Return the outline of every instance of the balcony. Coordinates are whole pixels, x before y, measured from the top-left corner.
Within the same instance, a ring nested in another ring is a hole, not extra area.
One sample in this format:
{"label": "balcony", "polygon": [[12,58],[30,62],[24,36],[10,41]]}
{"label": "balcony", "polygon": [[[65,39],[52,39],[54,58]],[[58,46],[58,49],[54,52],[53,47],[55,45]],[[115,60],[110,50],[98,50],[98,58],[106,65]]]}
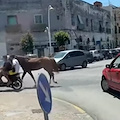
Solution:
{"label": "balcony", "polygon": [[31,27],[31,31],[34,32],[44,32],[46,28],[47,25],[45,24],[33,24]]}
{"label": "balcony", "polygon": [[9,33],[16,33],[21,32],[21,25],[19,24],[15,25],[9,25],[5,26],[6,32]]}

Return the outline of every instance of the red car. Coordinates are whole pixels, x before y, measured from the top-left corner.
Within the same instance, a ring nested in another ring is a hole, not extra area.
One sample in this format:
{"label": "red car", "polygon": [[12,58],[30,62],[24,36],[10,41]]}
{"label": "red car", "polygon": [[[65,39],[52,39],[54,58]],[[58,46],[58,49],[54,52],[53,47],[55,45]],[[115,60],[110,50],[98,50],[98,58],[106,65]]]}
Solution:
{"label": "red car", "polygon": [[110,88],[115,90],[117,91],[120,91],[120,54],[118,54],[114,60],[109,64],[106,65],[106,67],[102,72],[102,77],[101,86],[104,92],[105,90],[105,92],[108,91]]}

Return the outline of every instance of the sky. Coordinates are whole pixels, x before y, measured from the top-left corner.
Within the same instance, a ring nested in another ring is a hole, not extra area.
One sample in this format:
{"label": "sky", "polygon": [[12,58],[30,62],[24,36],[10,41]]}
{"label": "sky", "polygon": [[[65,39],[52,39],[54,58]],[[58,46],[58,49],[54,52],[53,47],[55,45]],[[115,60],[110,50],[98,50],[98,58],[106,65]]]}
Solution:
{"label": "sky", "polygon": [[92,4],[96,1],[99,1],[103,3],[103,6],[105,6],[109,5],[109,3],[118,7],[120,7],[120,0],[82,0],[91,4]]}

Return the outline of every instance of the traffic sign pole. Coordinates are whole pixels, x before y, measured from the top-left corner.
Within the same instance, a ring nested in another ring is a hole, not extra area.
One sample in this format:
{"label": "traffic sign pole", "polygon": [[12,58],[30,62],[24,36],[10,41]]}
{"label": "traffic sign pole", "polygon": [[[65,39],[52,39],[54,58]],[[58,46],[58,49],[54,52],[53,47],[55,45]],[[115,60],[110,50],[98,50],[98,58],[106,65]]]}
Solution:
{"label": "traffic sign pole", "polygon": [[44,112],[44,120],[49,120],[48,114]]}

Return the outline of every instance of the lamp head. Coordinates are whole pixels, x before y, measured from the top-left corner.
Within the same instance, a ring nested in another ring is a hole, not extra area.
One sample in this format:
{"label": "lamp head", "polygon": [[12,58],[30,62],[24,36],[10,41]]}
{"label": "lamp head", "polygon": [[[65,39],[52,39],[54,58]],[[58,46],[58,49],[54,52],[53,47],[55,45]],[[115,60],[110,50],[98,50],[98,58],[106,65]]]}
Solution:
{"label": "lamp head", "polygon": [[51,10],[55,9],[50,5],[49,4],[49,9]]}

